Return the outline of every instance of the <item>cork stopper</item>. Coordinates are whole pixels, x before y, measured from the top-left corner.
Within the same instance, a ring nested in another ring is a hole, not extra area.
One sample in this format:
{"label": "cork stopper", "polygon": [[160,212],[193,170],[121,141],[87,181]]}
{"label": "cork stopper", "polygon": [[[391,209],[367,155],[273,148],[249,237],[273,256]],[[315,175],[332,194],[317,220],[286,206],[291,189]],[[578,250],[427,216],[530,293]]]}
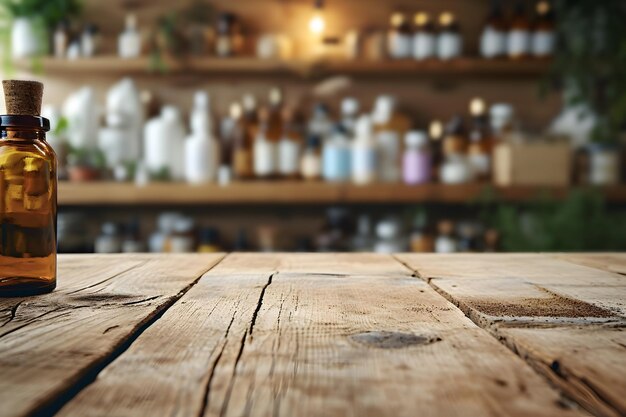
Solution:
{"label": "cork stopper", "polygon": [[10,80],[2,80],[5,97],[6,111],[8,115],[21,115],[40,116],[42,103],[43,89],[43,84],[36,81]]}

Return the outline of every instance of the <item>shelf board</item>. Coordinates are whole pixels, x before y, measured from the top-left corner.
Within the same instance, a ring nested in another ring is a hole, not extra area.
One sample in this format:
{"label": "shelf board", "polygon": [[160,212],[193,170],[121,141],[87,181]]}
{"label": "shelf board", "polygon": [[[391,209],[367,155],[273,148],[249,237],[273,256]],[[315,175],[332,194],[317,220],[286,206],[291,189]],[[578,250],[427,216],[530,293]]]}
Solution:
{"label": "shelf board", "polygon": [[[299,204],[303,205],[326,204],[392,204],[441,203],[458,204],[471,203],[491,193],[498,201],[525,202],[542,195],[548,195],[558,199],[564,198],[572,189],[565,187],[495,187],[484,184],[449,185],[431,184],[416,186],[383,183],[364,186],[318,182],[286,181],[250,181],[248,182],[236,182],[224,187],[215,184],[199,185],[191,185],[183,183],[153,183],[140,187],[131,183],[97,182],[81,183],[59,182],[58,201],[61,206],[118,206],[181,205],[277,204]],[[626,203],[626,185],[598,189],[612,202]]]}
{"label": "shelf board", "polygon": [[[40,63],[45,75],[52,76],[85,75],[171,75],[184,74],[271,75],[280,74],[300,76],[305,78],[341,74],[368,76],[447,76],[451,75],[476,76],[539,76],[547,72],[550,62],[545,60],[512,61],[508,60],[489,60],[477,58],[462,58],[444,62],[435,60],[419,62],[411,60],[391,61],[393,60],[379,61],[331,59],[327,60],[264,60],[251,57],[218,58],[214,57],[191,57],[178,59],[168,58],[163,60],[166,70],[163,74],[151,70],[150,59],[146,57],[131,59],[122,59],[115,56],[98,56],[91,58],[82,58],[74,60],[67,60],[50,57],[43,58]],[[15,63],[21,71],[32,72],[35,61],[26,60]]]}

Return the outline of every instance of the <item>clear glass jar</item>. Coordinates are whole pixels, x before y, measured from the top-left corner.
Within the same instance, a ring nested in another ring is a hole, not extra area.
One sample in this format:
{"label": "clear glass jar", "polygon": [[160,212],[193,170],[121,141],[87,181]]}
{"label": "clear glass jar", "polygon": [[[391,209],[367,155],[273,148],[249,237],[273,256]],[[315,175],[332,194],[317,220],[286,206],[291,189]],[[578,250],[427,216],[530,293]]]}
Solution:
{"label": "clear glass jar", "polygon": [[52,291],[56,285],[56,264],[57,246],[56,231],[57,209],[57,160],[52,148],[45,140],[45,133],[50,127],[48,119],[37,116],[13,115],[2,115],[0,121],[0,296],[18,296],[42,293]]}

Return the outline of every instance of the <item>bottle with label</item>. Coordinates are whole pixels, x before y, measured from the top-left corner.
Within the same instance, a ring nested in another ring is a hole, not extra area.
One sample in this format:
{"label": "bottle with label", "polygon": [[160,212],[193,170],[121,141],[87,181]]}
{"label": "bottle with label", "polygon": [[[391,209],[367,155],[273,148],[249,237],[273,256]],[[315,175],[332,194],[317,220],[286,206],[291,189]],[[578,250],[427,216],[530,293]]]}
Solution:
{"label": "bottle with label", "polygon": [[373,127],[375,132],[376,142],[379,154],[379,170],[380,180],[386,182],[396,182],[400,180],[401,176],[401,150],[402,148],[401,139],[404,134],[410,128],[410,120],[405,116],[396,110],[396,103],[393,97],[384,95],[377,97],[372,114]]}
{"label": "bottle with label", "polygon": [[431,154],[428,148],[428,138],[425,132],[421,131],[409,131],[405,136],[405,147],[402,166],[403,174],[403,180],[406,184],[411,185],[426,183],[430,181],[432,168],[431,158]]}
{"label": "bottle with label", "polygon": [[394,12],[391,17],[391,27],[387,36],[387,49],[389,57],[393,59],[406,59],[411,57],[412,49],[412,38],[411,27],[405,14],[400,12]]}
{"label": "bottle with label", "polygon": [[94,56],[97,52],[99,44],[99,31],[98,27],[94,24],[89,23],[85,25],[85,26],[81,34],[80,43],[81,56],[89,58]]}
{"label": "bottle with label", "polygon": [[434,24],[432,22],[429,15],[424,12],[419,12],[414,16],[415,31],[413,37],[413,59],[420,61],[430,59],[435,57],[437,49],[437,37]]}
{"label": "bottle with label", "polygon": [[352,181],[357,184],[362,185],[373,183],[378,179],[378,156],[376,142],[373,134],[373,130],[371,118],[366,115],[362,115],[358,120],[355,129],[355,137],[352,146]]}
{"label": "bottle with label", "polygon": [[506,21],[505,20],[502,12],[500,0],[492,0],[491,7],[482,32],[480,40],[480,52],[482,57],[490,59],[493,58],[499,58],[506,55],[507,33]]}
{"label": "bottle with label", "polygon": [[489,114],[491,131],[494,137],[494,144],[501,141],[514,130],[514,109],[509,103],[494,103],[490,108]]}
{"label": "bottle with label", "polygon": [[319,136],[310,134],[307,140],[305,149],[303,153],[300,165],[300,175],[306,180],[319,180],[321,176],[321,140]]}
{"label": "bottle with label", "polygon": [[127,14],[125,22],[125,29],[120,35],[118,41],[118,53],[121,58],[136,58],[140,56],[141,52],[141,36],[137,28],[137,22],[135,14]]}
{"label": "bottle with label", "polygon": [[443,12],[439,17],[439,31],[437,39],[437,55],[440,60],[450,60],[461,56],[463,44],[461,34],[459,30],[459,26],[454,15],[449,12]]}
{"label": "bottle with label", "polygon": [[53,51],[55,58],[62,59],[66,58],[68,46],[69,46],[70,34],[69,30],[70,28],[69,23],[66,19],[62,19],[57,25],[53,37]]}
{"label": "bottle with label", "polygon": [[509,32],[507,38],[507,53],[510,59],[522,59],[528,57],[530,52],[531,28],[530,22],[526,13],[525,7],[523,1],[517,1],[514,12],[510,22]]}
{"label": "bottle with label", "polygon": [[185,175],[185,131],[182,119],[178,108],[173,106],[164,106],[161,113],[161,118],[160,131],[158,135],[163,137],[160,141],[164,140],[167,144],[161,148],[167,152],[164,157],[170,178],[174,180],[183,180]]}
{"label": "bottle with label", "polygon": [[262,107],[259,111],[259,125],[254,142],[253,151],[253,167],[255,177],[261,179],[269,179],[275,176],[277,169],[277,140],[273,140],[268,137],[269,115],[269,110]]}
{"label": "bottle with label", "polygon": [[548,58],[553,54],[555,43],[555,20],[552,8],[549,2],[545,0],[540,0],[536,6],[536,20],[531,38],[531,52],[533,56],[540,58]]}
{"label": "bottle with label", "polygon": [[283,96],[281,90],[275,86],[269,93],[269,108],[268,106],[266,135],[269,140],[275,144],[279,142],[283,134]]}
{"label": "bottle with label", "polygon": [[322,171],[324,180],[331,182],[338,182],[349,181],[351,174],[351,144],[342,125],[337,125],[334,132],[329,138],[324,141],[322,157]]}
{"label": "bottle with label", "polygon": [[486,115],[486,109],[485,102],[479,98],[475,98],[470,103],[470,113],[472,117],[472,124],[468,136],[469,140],[468,151],[468,162],[473,172],[473,177],[480,181],[486,181],[490,179],[491,175],[491,160],[492,156],[493,140]]}
{"label": "bottle with label", "polygon": [[194,235],[194,223],[192,219],[184,216],[179,216],[173,220],[173,231],[169,239],[169,252],[176,253],[189,253],[194,251],[195,242]]}
{"label": "bottle with label", "polygon": [[325,104],[321,103],[317,103],[314,107],[313,111],[312,116],[308,124],[308,133],[311,135],[317,135],[323,140],[332,133],[333,124],[331,119],[329,115],[329,109]]}
{"label": "bottle with label", "polygon": [[443,123],[438,120],[433,120],[429,126],[429,142],[432,159],[431,178],[435,181],[439,181],[439,169],[443,161],[443,138],[444,130]]}
{"label": "bottle with label", "polygon": [[438,231],[438,235],[435,241],[435,253],[452,253],[457,252],[457,242],[456,238],[454,234],[454,222],[447,220],[443,220],[439,222],[437,227]]}
{"label": "bottle with label", "polygon": [[347,97],[342,100],[341,105],[341,123],[346,132],[349,137],[353,137],[355,129],[356,122],[358,117],[359,107],[359,101],[355,98],[351,97]]}
{"label": "bottle with label", "polygon": [[297,178],[300,173],[300,164],[301,158],[300,154],[302,149],[303,139],[303,123],[302,116],[293,108],[286,107],[283,111],[283,134],[278,145],[278,171],[280,176],[284,178],[291,179]]}
{"label": "bottle with label", "polygon": [[253,146],[258,127],[258,118],[255,98],[249,94],[243,97],[243,117],[234,120],[235,124],[233,130],[233,152],[232,167],[234,177],[238,179],[247,179],[252,178],[254,174],[253,167]]}
{"label": "bottle with label", "polygon": [[459,116],[455,116],[446,127],[446,133],[443,140],[443,153],[444,159],[440,169],[439,180],[445,184],[458,184],[470,182],[472,178],[472,171],[467,158],[467,151],[468,143],[465,130],[463,124],[463,119]]}
{"label": "bottle with label", "polygon": [[217,141],[213,136],[213,132],[209,98],[208,94],[202,91],[197,91],[194,97],[194,104],[190,120],[191,133],[185,142],[185,178],[187,182],[196,184],[214,181],[216,177],[219,158],[219,145]]}
{"label": "bottle with label", "polygon": [[7,115],[0,116],[0,226],[3,235],[0,244],[0,296],[23,296],[53,291],[56,285],[57,227],[57,160],[51,146],[45,142],[45,134],[50,128],[49,120],[40,116],[43,86],[40,82],[8,80],[3,82]]}

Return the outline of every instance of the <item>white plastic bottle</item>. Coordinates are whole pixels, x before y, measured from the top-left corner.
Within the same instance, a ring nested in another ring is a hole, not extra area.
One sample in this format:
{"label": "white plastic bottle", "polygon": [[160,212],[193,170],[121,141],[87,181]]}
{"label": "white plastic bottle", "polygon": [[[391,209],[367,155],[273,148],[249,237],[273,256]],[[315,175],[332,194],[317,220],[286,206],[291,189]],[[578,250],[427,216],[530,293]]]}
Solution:
{"label": "white plastic bottle", "polygon": [[357,121],[355,129],[355,138],[352,145],[352,182],[362,185],[374,182],[377,178],[377,150],[375,140],[373,136],[372,122],[369,116],[363,115]]}
{"label": "white plastic bottle", "polygon": [[185,140],[185,162],[184,164],[186,181],[190,183],[201,183],[214,181],[216,176],[217,168],[219,161],[219,145],[212,133],[212,122],[210,114],[210,103],[208,94],[199,90],[194,97],[194,106],[191,114],[190,121],[191,135]]}
{"label": "white plastic bottle", "polygon": [[415,15],[414,21],[416,28],[413,37],[413,55],[414,59],[420,61],[433,58],[435,55],[437,47],[437,37],[435,33],[434,25],[432,23],[428,14],[423,12],[420,12]]}
{"label": "white plastic bottle", "polygon": [[401,150],[401,133],[394,124],[392,120],[395,110],[395,102],[394,97],[383,95],[377,98],[372,115],[372,119],[374,127],[376,143],[378,150],[378,157],[379,177],[381,181],[390,182],[396,182],[400,180]]}
{"label": "white plastic bottle", "polygon": [[351,97],[347,97],[342,100],[341,105],[341,114],[342,118],[341,123],[343,127],[347,132],[348,136],[352,137],[354,133],[359,110],[359,101],[355,98]]}
{"label": "white plastic bottle", "polygon": [[137,22],[135,14],[127,14],[125,21],[125,29],[120,35],[118,41],[118,53],[121,58],[135,58],[140,56],[141,52],[141,36],[137,28]]}
{"label": "white plastic bottle", "polygon": [[271,178],[276,174],[277,162],[277,145],[266,137],[267,123],[262,123],[259,127],[254,143],[253,150],[253,170],[256,178]]}

